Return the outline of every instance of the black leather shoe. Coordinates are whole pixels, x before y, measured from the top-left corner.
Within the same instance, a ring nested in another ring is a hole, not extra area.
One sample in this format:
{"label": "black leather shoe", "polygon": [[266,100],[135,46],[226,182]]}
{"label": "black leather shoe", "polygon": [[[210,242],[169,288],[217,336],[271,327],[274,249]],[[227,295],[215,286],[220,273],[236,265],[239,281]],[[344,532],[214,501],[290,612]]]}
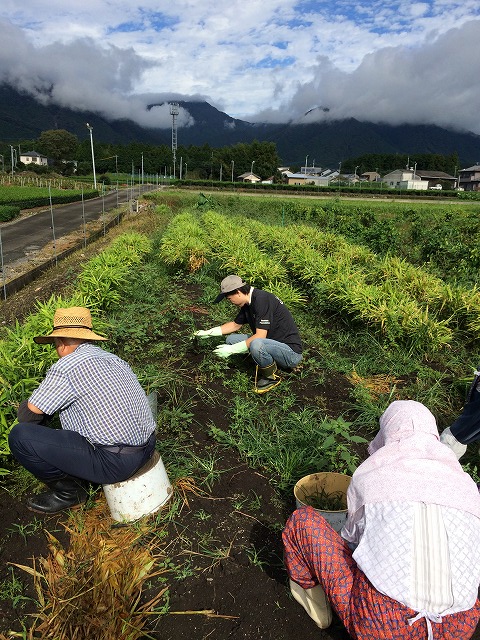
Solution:
{"label": "black leather shoe", "polygon": [[81,480],[67,476],[67,477],[47,483],[51,490],[34,496],[27,501],[27,509],[38,513],[54,514],[79,505],[85,503],[88,496],[88,492]]}

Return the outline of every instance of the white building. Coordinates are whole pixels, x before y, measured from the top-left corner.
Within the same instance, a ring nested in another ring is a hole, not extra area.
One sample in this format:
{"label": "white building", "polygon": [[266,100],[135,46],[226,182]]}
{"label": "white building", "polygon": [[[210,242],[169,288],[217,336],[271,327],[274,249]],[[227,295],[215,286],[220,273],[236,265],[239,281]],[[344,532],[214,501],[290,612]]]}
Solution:
{"label": "white building", "polygon": [[403,169],[398,169],[389,173],[384,176],[382,181],[392,188],[399,189],[422,190],[427,190],[429,185],[428,181],[422,180],[417,174],[415,170]]}
{"label": "white building", "polygon": [[313,174],[311,175],[303,173],[294,173],[287,171],[283,172],[284,180],[286,180],[287,184],[300,186],[301,185],[329,186],[330,182],[338,177],[338,171],[332,171],[326,170],[320,175]]}
{"label": "white building", "polygon": [[242,182],[246,182],[257,183],[261,181],[261,178],[255,174],[251,172],[247,172],[237,176],[237,180],[241,180]]}
{"label": "white building", "polygon": [[46,166],[48,165],[48,161],[47,157],[40,154],[35,151],[31,151],[20,154],[20,161],[24,164],[34,164]]}

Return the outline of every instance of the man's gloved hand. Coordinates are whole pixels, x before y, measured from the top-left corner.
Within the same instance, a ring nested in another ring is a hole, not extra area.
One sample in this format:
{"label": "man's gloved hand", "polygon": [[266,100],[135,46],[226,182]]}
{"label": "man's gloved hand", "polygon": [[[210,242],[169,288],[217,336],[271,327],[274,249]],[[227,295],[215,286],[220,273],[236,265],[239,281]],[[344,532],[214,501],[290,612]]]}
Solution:
{"label": "man's gloved hand", "polygon": [[207,330],[200,330],[196,331],[193,335],[194,338],[203,339],[201,340],[206,339],[212,337],[220,336],[222,335],[222,331],[220,326],[216,326],[218,327],[214,327]]}
{"label": "man's gloved hand", "polygon": [[19,423],[32,423],[43,424],[47,416],[44,414],[39,414],[32,411],[28,408],[28,400],[23,400],[19,405],[17,412],[17,418]]}
{"label": "man's gloved hand", "polygon": [[229,344],[223,344],[218,346],[213,350],[213,354],[219,357],[223,358],[227,358],[234,354],[247,353],[248,349],[246,341],[242,341],[231,345]]}

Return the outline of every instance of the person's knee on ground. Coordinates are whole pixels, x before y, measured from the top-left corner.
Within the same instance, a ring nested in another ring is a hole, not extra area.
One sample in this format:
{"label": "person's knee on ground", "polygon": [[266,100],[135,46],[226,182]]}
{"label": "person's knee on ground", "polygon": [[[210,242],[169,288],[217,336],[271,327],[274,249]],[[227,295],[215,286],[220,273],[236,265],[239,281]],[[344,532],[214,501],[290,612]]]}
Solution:
{"label": "person's knee on ground", "polygon": [[289,579],[289,584],[292,595],[297,602],[302,606],[310,617],[316,623],[319,628],[324,629],[330,626],[332,619],[332,610],[323,588],[319,585],[309,589],[304,589],[297,584],[293,580]]}

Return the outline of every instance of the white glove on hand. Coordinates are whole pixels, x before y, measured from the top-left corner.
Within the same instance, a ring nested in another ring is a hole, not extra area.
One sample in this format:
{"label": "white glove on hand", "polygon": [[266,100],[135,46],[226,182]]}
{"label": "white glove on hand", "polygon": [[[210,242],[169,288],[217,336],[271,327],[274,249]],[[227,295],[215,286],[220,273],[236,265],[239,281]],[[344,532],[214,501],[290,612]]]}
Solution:
{"label": "white glove on hand", "polygon": [[220,326],[219,326],[206,330],[200,330],[196,331],[193,335],[193,337],[200,339],[206,339],[212,337],[220,336],[222,335],[222,331]]}
{"label": "white glove on hand", "polygon": [[223,344],[218,346],[214,349],[213,354],[219,357],[223,358],[227,358],[234,354],[245,353],[249,351],[245,340],[240,342],[232,345],[228,344]]}
{"label": "white glove on hand", "polygon": [[455,454],[458,460],[463,456],[467,449],[467,445],[460,443],[454,436],[451,432],[448,426],[440,435],[440,441],[451,449]]}

